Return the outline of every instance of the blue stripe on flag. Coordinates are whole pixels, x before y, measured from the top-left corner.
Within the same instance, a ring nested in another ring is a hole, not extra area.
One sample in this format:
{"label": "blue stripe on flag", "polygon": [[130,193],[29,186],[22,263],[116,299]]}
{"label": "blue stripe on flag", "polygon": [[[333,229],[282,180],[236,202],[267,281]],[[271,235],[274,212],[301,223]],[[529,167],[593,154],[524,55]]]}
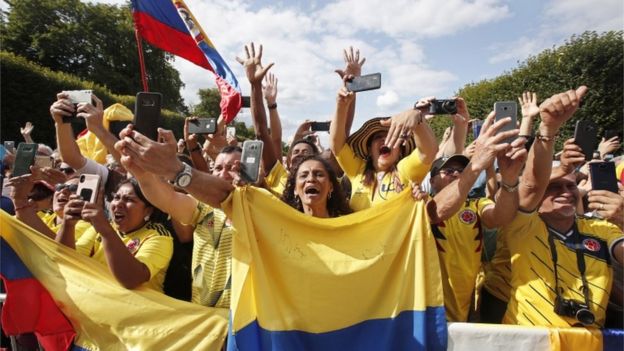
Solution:
{"label": "blue stripe on flag", "polygon": [[444,307],[428,307],[426,311],[406,311],[393,318],[369,320],[340,330],[322,333],[312,333],[300,331],[271,331],[265,330],[255,321],[238,331],[234,337],[230,334],[228,338],[228,350],[343,350],[347,349],[358,350],[447,350],[447,327]]}
{"label": "blue stripe on flag", "polygon": [[603,351],[621,351],[624,344],[624,330],[616,329],[606,329],[602,331],[603,335]]}
{"label": "blue stripe on flag", "polygon": [[132,6],[135,11],[144,13],[164,24],[176,30],[188,35],[188,30],[185,24],[181,18],[175,6],[171,0],[147,0],[149,1],[132,0]]}
{"label": "blue stripe on flag", "polygon": [[10,280],[33,278],[31,273],[8,243],[3,239],[5,238],[0,238],[0,273],[6,278]]}

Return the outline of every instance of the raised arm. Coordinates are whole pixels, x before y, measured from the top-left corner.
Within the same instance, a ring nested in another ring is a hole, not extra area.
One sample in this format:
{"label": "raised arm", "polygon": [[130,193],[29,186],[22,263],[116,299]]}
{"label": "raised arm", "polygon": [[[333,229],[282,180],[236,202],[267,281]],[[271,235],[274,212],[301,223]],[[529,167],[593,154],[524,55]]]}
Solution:
{"label": "raised arm", "polygon": [[435,159],[438,149],[438,144],[435,135],[424,117],[424,113],[419,109],[409,109],[391,117],[393,118],[380,121],[380,125],[389,126],[388,134],[384,144],[394,148],[401,146],[405,139],[411,137],[413,132],[421,161],[426,164],[431,164]]}
{"label": "raised arm", "polygon": [[530,137],[533,133],[533,126],[535,118],[539,115],[540,110],[537,104],[537,96],[535,92],[524,91],[521,97],[518,97],[518,100],[521,107],[522,114],[522,118],[520,126],[520,136]]}
{"label": "raised arm", "polygon": [[20,127],[20,131],[26,143],[34,143],[33,138],[32,140],[31,134],[34,128],[34,126],[31,122],[27,121],[24,127]]}
{"label": "raised arm", "polygon": [[262,88],[264,97],[267,103],[269,112],[270,128],[270,134],[273,144],[274,151],[277,155],[281,155],[282,145],[282,127],[278,111],[277,100],[276,102],[278,89],[277,88],[278,79],[272,73],[268,73],[265,78],[265,84]]}
{"label": "raised arm", "polygon": [[13,202],[15,209],[15,215],[17,219],[31,227],[42,234],[54,239],[56,235],[41,219],[37,214],[36,204],[28,199],[28,196],[34,185],[34,177],[30,174],[9,178],[5,185],[11,187],[10,196]]}
{"label": "raised arm", "polygon": [[83,103],[79,104],[77,110],[78,112],[77,117],[84,118],[86,122],[87,129],[95,135],[98,139],[106,148],[108,152],[112,155],[116,162],[120,162],[120,154],[114,149],[114,145],[118,140],[117,136],[115,136],[104,127],[103,122],[103,103],[96,95],[92,95],[92,100],[97,104],[94,106],[89,103]]}
{"label": "raised arm", "polygon": [[468,111],[467,105],[464,99],[460,97],[456,97],[457,113],[452,116],[453,125],[451,138],[449,140],[446,144],[442,155],[454,155],[463,153],[465,147],[468,127],[468,123],[470,119],[470,115]]}
{"label": "raised arm", "polygon": [[[183,163],[176,158],[176,138],[170,130],[158,129],[160,142],[153,141],[134,130],[131,124],[119,134],[122,138],[115,146],[122,156],[122,165],[132,168],[136,167],[162,177],[168,181],[174,181],[177,175],[181,173],[185,168]],[[216,208],[223,202],[234,188],[231,183],[219,178],[191,168],[191,183],[184,189],[198,200]]]}
{"label": "raised arm", "polygon": [[541,201],[549,182],[552,168],[552,159],[555,141],[561,126],[568,121],[577,109],[581,100],[587,91],[587,87],[582,86],[577,89],[554,95],[543,102],[540,106],[540,113],[541,121],[538,134],[529,152],[525,168],[522,174],[522,179],[519,190],[520,204],[520,209],[529,212],[534,210]]}
{"label": "raised arm", "polygon": [[238,62],[244,66],[247,77],[251,85],[251,111],[252,119],[256,135],[256,138],[264,142],[264,146],[262,158],[264,170],[271,170],[278,159],[277,155],[274,149],[272,140],[267,128],[266,113],[263,100],[262,91],[262,80],[268,71],[273,66],[273,62],[263,68],[261,61],[262,55],[262,45],[260,45],[256,54],[254,43],[245,46],[246,55],[246,59],[236,58]]}
{"label": "raised arm", "polygon": [[[336,100],[336,108],[334,116],[330,126],[330,131],[329,144],[333,154],[338,155],[344,146],[347,138],[346,133],[346,125],[348,117],[348,114],[350,107],[353,103],[356,95],[352,92],[349,92],[344,85],[339,91]],[[345,79],[349,79],[348,75]]]}
{"label": "raised arm", "polygon": [[57,94],[57,100],[50,106],[50,112],[55,123],[57,147],[58,147],[62,160],[74,169],[80,169],[87,163],[86,159],[82,154],[74,138],[71,123],[63,123],[63,116],[71,116],[74,111],[74,106],[68,98],[67,94],[62,92],[62,93]]}
{"label": "raised arm", "polygon": [[189,133],[189,123],[192,121],[197,119],[197,117],[187,117],[185,119],[183,131],[185,144],[189,152],[189,154],[195,168],[199,170],[204,172],[208,172],[209,168],[207,163],[203,156],[202,152],[202,148],[198,142],[198,138],[196,134]]}
{"label": "raised arm", "polygon": [[[343,51],[343,55],[345,63],[345,68],[342,70],[338,69],[334,71],[340,76],[342,80],[346,76],[350,76],[354,77],[361,76],[361,71],[362,67],[366,60],[363,56],[360,60],[360,53],[359,49],[355,49],[351,46],[349,50],[345,49]],[[346,137],[350,136],[350,131],[353,123],[355,111],[356,101],[356,94],[354,94],[353,102],[351,104],[347,113],[347,117],[345,123],[345,129]]]}

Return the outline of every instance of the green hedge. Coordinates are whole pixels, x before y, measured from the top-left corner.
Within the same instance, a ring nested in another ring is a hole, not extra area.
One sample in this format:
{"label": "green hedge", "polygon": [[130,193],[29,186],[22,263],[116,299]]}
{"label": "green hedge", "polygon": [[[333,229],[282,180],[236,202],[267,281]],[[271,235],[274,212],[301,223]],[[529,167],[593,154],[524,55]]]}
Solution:
{"label": "green hedge", "polygon": [[[1,126],[0,139],[5,140],[23,141],[19,128],[24,125],[27,120],[36,125],[32,136],[35,141],[56,147],[54,124],[49,112],[49,107],[56,99],[56,93],[65,90],[74,90],[91,89],[103,101],[105,108],[115,103],[120,103],[134,110],[135,96],[116,95],[105,87],[88,81],[84,81],[73,75],[52,71],[29,61],[24,58],[5,51],[0,51],[0,67],[1,85],[0,114]],[[173,130],[177,137],[182,137],[184,118],[180,115],[168,110],[162,110],[162,127]]]}

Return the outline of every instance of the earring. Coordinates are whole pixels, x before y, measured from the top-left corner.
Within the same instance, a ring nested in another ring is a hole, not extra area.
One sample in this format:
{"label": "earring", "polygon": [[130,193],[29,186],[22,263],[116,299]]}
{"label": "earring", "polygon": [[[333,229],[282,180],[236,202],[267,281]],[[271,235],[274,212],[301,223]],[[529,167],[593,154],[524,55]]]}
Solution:
{"label": "earring", "polygon": [[300,205],[301,201],[299,196],[295,194],[295,203],[297,206]]}
{"label": "earring", "polygon": [[333,192],[329,192],[328,195],[328,200],[331,199],[332,195]]}
{"label": "earring", "polygon": [[150,217],[150,215],[146,215],[144,218],[144,221],[147,222],[149,221]]}

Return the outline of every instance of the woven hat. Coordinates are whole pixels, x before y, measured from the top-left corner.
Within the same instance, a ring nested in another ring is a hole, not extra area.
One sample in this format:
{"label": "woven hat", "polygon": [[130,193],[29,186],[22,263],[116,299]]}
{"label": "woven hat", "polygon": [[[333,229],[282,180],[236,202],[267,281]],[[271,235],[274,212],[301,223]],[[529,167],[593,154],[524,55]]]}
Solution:
{"label": "woven hat", "polygon": [[[365,160],[369,157],[369,151],[367,145],[368,140],[377,132],[388,132],[390,127],[385,127],[380,124],[380,121],[388,119],[390,117],[376,117],[365,122],[359,130],[349,136],[346,142],[352,149],[354,151],[355,155]],[[403,156],[409,155],[417,146],[412,134],[401,147],[403,151]]]}
{"label": "woven hat", "polygon": [[430,177],[432,178],[439,173],[440,170],[445,167],[448,163],[452,162],[456,162],[461,164],[465,168],[471,160],[465,156],[461,154],[456,154],[449,157],[441,157],[435,160],[432,165],[430,172]]}

